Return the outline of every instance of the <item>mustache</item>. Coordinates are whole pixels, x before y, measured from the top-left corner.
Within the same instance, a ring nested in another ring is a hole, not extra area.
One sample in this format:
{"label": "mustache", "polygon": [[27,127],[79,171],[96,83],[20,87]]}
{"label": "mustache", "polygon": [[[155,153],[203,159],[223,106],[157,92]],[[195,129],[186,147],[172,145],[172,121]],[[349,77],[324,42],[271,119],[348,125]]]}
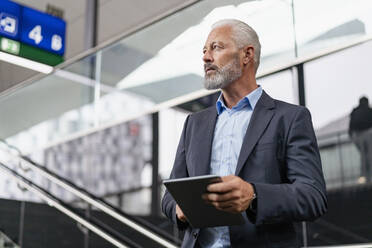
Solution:
{"label": "mustache", "polygon": [[205,63],[204,66],[204,70],[205,72],[210,69],[214,69],[214,70],[218,71],[219,68],[215,65],[214,65],[211,63]]}

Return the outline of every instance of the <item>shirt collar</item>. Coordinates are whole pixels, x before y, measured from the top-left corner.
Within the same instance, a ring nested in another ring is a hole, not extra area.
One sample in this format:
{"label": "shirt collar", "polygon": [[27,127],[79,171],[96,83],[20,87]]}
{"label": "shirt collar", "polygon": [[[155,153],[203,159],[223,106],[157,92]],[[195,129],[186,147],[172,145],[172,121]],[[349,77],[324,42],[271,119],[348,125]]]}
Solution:
{"label": "shirt collar", "polygon": [[219,115],[225,110],[231,111],[232,110],[238,111],[245,107],[248,107],[253,111],[259,99],[262,94],[262,87],[259,85],[256,89],[248,94],[243,98],[232,108],[231,109],[227,108],[223,100],[223,98],[222,91],[216,103],[216,107],[218,115]]}

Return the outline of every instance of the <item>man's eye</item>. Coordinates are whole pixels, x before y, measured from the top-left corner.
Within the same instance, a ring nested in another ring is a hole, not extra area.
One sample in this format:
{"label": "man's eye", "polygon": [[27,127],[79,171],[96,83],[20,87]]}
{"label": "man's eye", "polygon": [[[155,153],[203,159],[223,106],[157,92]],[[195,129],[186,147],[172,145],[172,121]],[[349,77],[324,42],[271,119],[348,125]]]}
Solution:
{"label": "man's eye", "polygon": [[223,47],[221,46],[216,44],[215,46],[214,44],[212,48],[215,49],[221,49]]}

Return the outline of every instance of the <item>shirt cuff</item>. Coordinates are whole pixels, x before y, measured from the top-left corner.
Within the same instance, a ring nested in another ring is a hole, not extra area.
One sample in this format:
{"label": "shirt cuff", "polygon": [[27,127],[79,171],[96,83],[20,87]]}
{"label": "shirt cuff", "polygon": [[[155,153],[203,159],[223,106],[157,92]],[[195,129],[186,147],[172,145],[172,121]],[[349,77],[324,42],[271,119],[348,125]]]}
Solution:
{"label": "shirt cuff", "polygon": [[257,200],[258,202],[257,195],[255,186],[252,182],[251,184],[252,186],[254,191],[255,197],[250,204],[247,210],[246,211],[247,216],[249,220],[253,223],[257,222],[256,221],[257,211]]}

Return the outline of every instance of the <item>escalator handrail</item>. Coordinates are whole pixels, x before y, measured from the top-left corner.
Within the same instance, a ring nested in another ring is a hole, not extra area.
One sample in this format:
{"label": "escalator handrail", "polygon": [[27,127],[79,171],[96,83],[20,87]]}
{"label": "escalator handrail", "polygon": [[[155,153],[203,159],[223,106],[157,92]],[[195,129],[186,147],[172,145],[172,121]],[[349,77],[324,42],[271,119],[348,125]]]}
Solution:
{"label": "escalator handrail", "polygon": [[[170,235],[155,228],[151,228],[149,224],[150,223],[146,223],[142,220],[136,219],[137,222],[141,222],[141,224],[148,226],[145,228],[135,222],[126,216],[118,209],[112,206],[103,200],[91,194],[85,190],[71,182],[61,177],[49,170],[45,167],[40,165],[29,158],[23,155],[21,155],[19,149],[16,148],[3,141],[2,142],[11,148],[16,150],[19,155],[16,155],[12,153],[9,153],[13,158],[18,159],[26,163],[28,167],[29,167],[37,171],[39,175],[43,176],[54,183],[73,194],[84,201],[97,208],[116,219],[124,224],[141,233],[165,247],[176,248],[176,246],[167,240],[153,233],[154,232],[160,233],[170,239],[177,242],[173,237],[169,237]],[[152,231],[146,229],[150,227]]]}
{"label": "escalator handrail", "polygon": [[360,244],[353,244],[341,245],[337,245],[321,246],[309,246],[309,248],[370,248],[372,247],[372,243],[364,243]]}
{"label": "escalator handrail", "polygon": [[116,238],[110,234],[103,230],[97,225],[90,222],[86,220],[65,204],[59,199],[30,181],[16,172],[12,169],[5,165],[4,163],[0,162],[0,169],[12,177],[20,183],[22,187],[24,187],[31,192],[33,192],[50,205],[54,207],[77,222],[84,226],[104,239],[111,243],[117,247],[122,248],[126,248],[128,247]]}

